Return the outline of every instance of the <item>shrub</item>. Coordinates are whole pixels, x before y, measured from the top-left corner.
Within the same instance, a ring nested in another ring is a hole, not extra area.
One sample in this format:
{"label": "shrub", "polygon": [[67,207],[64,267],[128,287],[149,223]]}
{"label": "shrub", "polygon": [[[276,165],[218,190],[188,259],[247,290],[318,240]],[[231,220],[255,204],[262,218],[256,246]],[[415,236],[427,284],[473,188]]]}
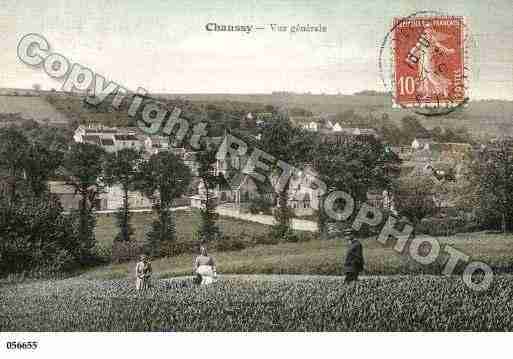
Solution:
{"label": "shrub", "polygon": [[252,214],[259,214],[261,211],[265,214],[272,214],[272,202],[262,197],[258,197],[251,200],[249,206],[249,212]]}
{"label": "shrub", "polygon": [[424,233],[433,236],[448,236],[453,235],[459,232],[464,230],[465,225],[465,221],[460,218],[456,218],[431,218],[423,219],[417,226],[417,232]]}
{"label": "shrub", "polygon": [[283,237],[283,241],[284,240],[288,242],[298,242],[300,239],[299,235],[292,231],[287,231]]}
{"label": "shrub", "polygon": [[154,257],[170,255],[169,248],[169,243],[175,242],[176,238],[176,228],[174,215],[170,210],[159,207],[161,206],[156,206],[158,217],[158,219],[153,220],[150,231],[146,235],[146,242],[143,248],[144,251]]}
{"label": "shrub", "polygon": [[215,242],[215,248],[219,251],[235,251],[242,250],[249,246],[251,242],[245,241],[239,237],[225,236],[221,239]]}
{"label": "shrub", "polygon": [[110,257],[108,253],[101,253],[101,255],[104,259],[108,255],[110,258],[113,263],[119,263],[136,259],[143,253],[143,249],[142,245],[138,242],[132,240],[128,241],[114,240],[112,246]]}
{"label": "shrub", "polygon": [[0,201],[0,274],[27,272],[46,272],[70,270],[82,262],[83,248],[79,238],[74,231],[73,218],[64,214],[60,205],[47,198],[40,199],[24,199],[11,206],[4,201]]}
{"label": "shrub", "polygon": [[275,245],[279,243],[280,243],[279,239],[268,234],[261,234],[263,235],[258,235],[254,237],[255,243],[257,245]]}
{"label": "shrub", "polygon": [[314,239],[318,239],[319,238],[317,234],[313,232],[300,232],[297,234],[299,242],[306,242]]}

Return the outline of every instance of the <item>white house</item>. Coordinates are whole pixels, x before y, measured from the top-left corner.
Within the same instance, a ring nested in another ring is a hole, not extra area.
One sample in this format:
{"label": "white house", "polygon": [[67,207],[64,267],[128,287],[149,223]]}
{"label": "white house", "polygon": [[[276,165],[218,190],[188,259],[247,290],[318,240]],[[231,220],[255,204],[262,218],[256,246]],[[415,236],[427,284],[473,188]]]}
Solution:
{"label": "white house", "polygon": [[[67,185],[62,181],[50,181],[49,186],[50,192],[58,198],[62,206],[65,210],[78,209],[81,197],[77,194],[72,186]],[[121,187],[118,185],[110,187],[106,187],[102,193],[100,193],[93,206],[96,210],[116,210],[123,206],[123,198],[124,194]],[[152,202],[147,198],[138,192],[129,191],[128,196],[129,205],[132,209],[139,208],[151,208]]]}
{"label": "white house", "polygon": [[[113,210],[121,208],[123,205],[123,201],[124,193],[120,185],[113,185],[115,186],[105,188],[105,193],[100,195],[101,210]],[[128,201],[131,209],[138,208],[151,208],[153,202],[138,192],[128,191]]]}
{"label": "white house", "polygon": [[412,141],[411,147],[415,150],[423,150],[421,149],[429,150],[431,147],[435,142],[430,138],[416,138]]}
{"label": "white house", "polygon": [[303,128],[310,131],[318,131],[319,127],[320,127],[319,123],[314,121],[311,121],[303,125]]}
{"label": "white house", "polygon": [[144,144],[144,146],[147,152],[153,154],[163,151],[167,151],[169,150],[171,146],[170,145],[169,138],[164,136],[149,136],[145,139]]}
{"label": "white house", "polygon": [[289,205],[297,215],[309,215],[313,214],[315,210],[319,208],[319,201],[321,193],[321,188],[317,185],[319,184],[318,175],[308,163],[302,170],[291,176],[289,187]]}
{"label": "white house", "polygon": [[337,132],[342,133],[353,136],[368,136],[377,137],[378,135],[376,131],[374,129],[370,128],[355,128],[341,127],[339,123],[335,123],[332,128],[332,132]]}
{"label": "white house", "polygon": [[342,128],[339,123],[335,123],[331,128],[333,132],[338,132],[342,131]]}
{"label": "white house", "polygon": [[126,148],[131,148],[140,149],[144,147],[144,144],[135,128],[112,128],[106,127],[99,125],[101,126],[79,126],[75,131],[73,137],[74,141],[78,143],[87,143],[96,144],[104,148],[108,152],[114,152]]}

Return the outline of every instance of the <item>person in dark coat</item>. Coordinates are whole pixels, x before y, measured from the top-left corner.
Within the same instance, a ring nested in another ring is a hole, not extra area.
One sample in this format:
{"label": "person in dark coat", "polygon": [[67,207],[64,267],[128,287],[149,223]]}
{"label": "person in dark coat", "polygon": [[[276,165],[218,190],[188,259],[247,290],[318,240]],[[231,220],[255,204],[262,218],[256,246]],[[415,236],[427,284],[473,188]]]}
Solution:
{"label": "person in dark coat", "polygon": [[349,244],[346,256],[344,265],[345,277],[345,283],[349,283],[353,281],[357,281],[359,273],[363,270],[364,262],[362,245],[354,236],[354,231],[351,229],[346,229],[344,233],[346,238],[349,242]]}

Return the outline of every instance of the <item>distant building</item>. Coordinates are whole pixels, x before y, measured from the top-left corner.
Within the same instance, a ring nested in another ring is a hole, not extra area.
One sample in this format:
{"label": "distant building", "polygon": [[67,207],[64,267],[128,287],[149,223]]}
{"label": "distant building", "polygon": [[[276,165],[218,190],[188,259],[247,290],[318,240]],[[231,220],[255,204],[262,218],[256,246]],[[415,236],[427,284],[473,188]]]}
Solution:
{"label": "distant building", "polygon": [[319,123],[314,121],[310,121],[302,126],[304,130],[305,129],[311,131],[318,131],[320,127],[320,125]]}
{"label": "distant building", "polygon": [[429,138],[416,138],[412,141],[411,148],[415,150],[423,150],[421,149],[429,150],[434,143],[435,143],[433,139]]}
{"label": "distant building", "polygon": [[144,142],[144,146],[147,153],[153,154],[158,153],[162,151],[169,151],[171,148],[170,144],[169,137],[161,136],[148,136]]}
{"label": "distant building", "polygon": [[[50,193],[57,197],[64,210],[70,210],[79,209],[81,199],[80,195],[76,193],[74,188],[61,181],[49,181],[49,187]],[[96,201],[91,205],[97,210],[116,210],[123,206],[123,197],[124,193],[119,185],[105,188],[103,193],[100,193]],[[133,191],[129,191],[128,196],[129,204],[132,209],[145,208],[151,208],[153,202],[138,192]]]}
{"label": "distant building", "polygon": [[59,201],[64,210],[79,209],[80,201],[80,196],[75,193],[75,189],[71,186],[66,185],[65,182],[59,181],[50,181],[48,184],[50,193],[54,195]]}
{"label": "distant building", "polygon": [[319,201],[321,193],[321,190],[318,186],[319,182],[318,179],[318,174],[311,165],[305,164],[304,168],[300,171],[296,173],[291,177],[289,185],[289,198],[288,206],[294,211],[296,215],[304,216],[305,215],[312,215],[319,207]]}
{"label": "distant building", "polygon": [[377,132],[371,128],[351,128],[341,127],[339,123],[335,123],[332,130],[325,129],[321,129],[319,133],[323,141],[329,143],[343,143],[343,142],[351,139],[365,142],[367,141],[371,141],[379,137]]}
{"label": "distant building", "polygon": [[95,144],[100,146],[110,153],[118,151],[125,148],[133,148],[138,150],[143,149],[145,145],[143,136],[134,128],[126,127],[128,128],[112,128],[101,126],[79,126],[75,131],[73,138],[76,143],[88,143]]}
{"label": "distant building", "polygon": [[[269,183],[260,183],[260,181],[254,179],[251,175],[238,172],[231,177],[232,178],[226,179],[213,190],[211,194],[212,198],[216,205],[223,204],[231,204],[237,209],[247,208],[249,206],[250,202],[258,198],[264,198],[272,202],[274,199],[274,192]],[[202,181],[199,181],[198,186],[198,194],[190,197],[192,207],[200,208],[205,205],[206,197],[206,192],[205,187]]]}
{"label": "distant building", "polygon": [[273,113],[269,112],[258,112],[260,113],[256,113],[254,116],[256,119],[257,123],[260,122],[266,122],[272,119],[273,117]]}
{"label": "distant building", "polygon": [[331,130],[334,132],[338,132],[342,131],[342,128],[340,124],[338,123],[334,123],[336,124],[332,125]]}

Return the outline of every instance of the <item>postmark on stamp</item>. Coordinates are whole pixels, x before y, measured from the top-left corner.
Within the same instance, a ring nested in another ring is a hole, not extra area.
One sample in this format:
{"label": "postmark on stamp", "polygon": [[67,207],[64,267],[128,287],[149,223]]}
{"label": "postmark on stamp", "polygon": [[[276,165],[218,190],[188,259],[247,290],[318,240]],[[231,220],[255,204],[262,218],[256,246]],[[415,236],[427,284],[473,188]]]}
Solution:
{"label": "postmark on stamp", "polygon": [[[394,19],[392,29],[385,39],[384,44],[388,42],[391,50],[390,63],[390,79],[388,85],[392,98],[394,107],[409,108],[420,114],[427,115],[444,115],[468,103],[469,89],[467,81],[470,66],[468,62],[468,33],[464,17],[444,15],[428,12],[421,13]],[[380,52],[380,68],[382,59]]]}

